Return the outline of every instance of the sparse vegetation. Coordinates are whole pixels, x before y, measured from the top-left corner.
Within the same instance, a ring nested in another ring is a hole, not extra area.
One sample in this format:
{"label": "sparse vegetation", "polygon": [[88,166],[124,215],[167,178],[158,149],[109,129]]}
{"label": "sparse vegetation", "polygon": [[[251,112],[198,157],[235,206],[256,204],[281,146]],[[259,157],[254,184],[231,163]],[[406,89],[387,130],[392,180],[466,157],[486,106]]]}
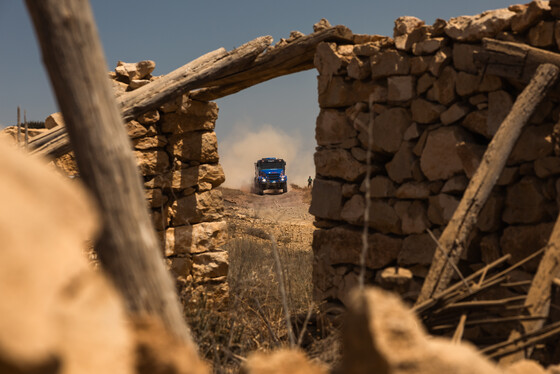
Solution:
{"label": "sparse vegetation", "polygon": [[262,350],[268,350],[290,345],[289,335],[279,290],[279,277],[276,270],[272,243],[270,235],[275,237],[282,270],[284,274],[286,296],[296,343],[306,351],[310,357],[332,364],[338,359],[338,335],[327,322],[320,317],[319,308],[312,301],[312,264],[313,258],[309,238],[302,237],[297,228],[291,229],[289,224],[251,219],[245,220],[232,216],[230,220],[230,240],[226,247],[229,254],[230,264],[228,277],[229,289],[229,297],[218,302],[201,298],[196,306],[186,310],[187,317],[203,356],[212,362],[214,372],[221,373],[238,372],[240,366],[249,353]]}

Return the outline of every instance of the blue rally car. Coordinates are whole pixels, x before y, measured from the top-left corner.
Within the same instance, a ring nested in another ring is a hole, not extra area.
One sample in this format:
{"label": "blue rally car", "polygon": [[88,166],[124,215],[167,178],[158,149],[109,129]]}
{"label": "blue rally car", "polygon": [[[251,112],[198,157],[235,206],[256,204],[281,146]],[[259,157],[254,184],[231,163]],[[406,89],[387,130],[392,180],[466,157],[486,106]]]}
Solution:
{"label": "blue rally car", "polygon": [[285,171],[286,163],[283,159],[275,158],[262,158],[255,163],[254,189],[259,195],[263,195],[264,191],[268,189],[282,190],[283,194],[287,192],[287,177]]}

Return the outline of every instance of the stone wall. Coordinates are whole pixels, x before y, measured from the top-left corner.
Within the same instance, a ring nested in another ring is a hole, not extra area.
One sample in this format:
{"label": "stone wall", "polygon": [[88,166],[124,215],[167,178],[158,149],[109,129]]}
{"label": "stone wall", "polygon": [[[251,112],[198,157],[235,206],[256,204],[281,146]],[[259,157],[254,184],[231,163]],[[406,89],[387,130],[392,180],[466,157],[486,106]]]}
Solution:
{"label": "stone wall", "polygon": [[[224,293],[227,289],[228,255],[222,248],[226,241],[227,227],[222,215],[223,207],[221,192],[215,188],[225,181],[217,150],[217,140],[214,128],[218,113],[217,103],[192,100],[185,95],[129,122],[126,125],[144,182],[147,202],[157,231],[161,238],[167,263],[179,282],[188,285],[188,289],[212,290],[216,293]],[[127,63],[119,62],[117,68],[110,75],[117,96],[140,87],[158,78],[150,75],[156,64],[152,61],[142,61],[137,63]],[[45,121],[47,129],[64,123],[60,114],[53,114]],[[78,172],[69,165],[67,156],[56,161],[57,165],[70,174]]]}
{"label": "stone wall", "polygon": [[[315,299],[346,303],[350,288],[357,285],[365,200],[366,151],[368,147],[367,125],[373,114],[372,164],[369,251],[366,257],[366,283],[376,283],[383,268],[396,265],[410,269],[415,280],[405,295],[414,299],[429,268],[435,248],[427,230],[439,235],[451,217],[490,140],[524,86],[521,82],[487,74],[473,62],[473,54],[480,49],[482,37],[519,42],[557,52],[560,48],[560,8],[551,1],[535,1],[526,5],[517,5],[472,16],[462,16],[446,21],[439,19],[431,26],[414,17],[402,17],[396,20],[393,38],[378,36],[355,35],[353,44],[322,43],[317,50],[314,63],[318,71],[318,89],[320,109],[316,128],[317,150],[315,154],[316,176],[310,212],[316,217],[314,240],[314,291]],[[512,253],[512,263],[545,245],[557,215],[560,166],[555,128],[559,116],[558,97],[551,94],[539,107],[523,131],[493,192],[482,211],[460,267],[467,273],[508,253]],[[533,261],[513,276],[520,280],[529,279],[537,264]],[[369,96],[374,102],[370,113]]]}

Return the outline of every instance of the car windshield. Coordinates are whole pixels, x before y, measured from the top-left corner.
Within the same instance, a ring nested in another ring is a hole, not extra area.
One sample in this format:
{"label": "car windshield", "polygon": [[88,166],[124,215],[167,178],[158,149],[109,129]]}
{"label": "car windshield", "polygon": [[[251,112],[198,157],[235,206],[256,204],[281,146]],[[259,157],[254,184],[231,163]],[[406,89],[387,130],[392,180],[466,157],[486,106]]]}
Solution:
{"label": "car windshield", "polygon": [[281,162],[263,162],[265,163],[261,163],[260,168],[263,169],[283,169],[284,167],[283,163]]}

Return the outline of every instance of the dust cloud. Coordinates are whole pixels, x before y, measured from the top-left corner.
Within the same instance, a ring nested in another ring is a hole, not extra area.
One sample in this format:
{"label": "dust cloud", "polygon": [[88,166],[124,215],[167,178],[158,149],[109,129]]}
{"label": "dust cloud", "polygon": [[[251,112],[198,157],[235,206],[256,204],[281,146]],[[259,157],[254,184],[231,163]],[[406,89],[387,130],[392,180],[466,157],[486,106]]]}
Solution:
{"label": "dust cloud", "polygon": [[302,186],[306,185],[308,176],[314,177],[315,169],[313,160],[314,146],[314,139],[304,142],[298,134],[290,134],[267,124],[258,129],[239,126],[224,139],[219,140],[220,163],[224,169],[226,179],[224,186],[238,189],[249,190],[254,176],[254,163],[259,159],[265,157],[272,157],[283,158],[286,162],[286,173],[288,177],[288,183]]}

